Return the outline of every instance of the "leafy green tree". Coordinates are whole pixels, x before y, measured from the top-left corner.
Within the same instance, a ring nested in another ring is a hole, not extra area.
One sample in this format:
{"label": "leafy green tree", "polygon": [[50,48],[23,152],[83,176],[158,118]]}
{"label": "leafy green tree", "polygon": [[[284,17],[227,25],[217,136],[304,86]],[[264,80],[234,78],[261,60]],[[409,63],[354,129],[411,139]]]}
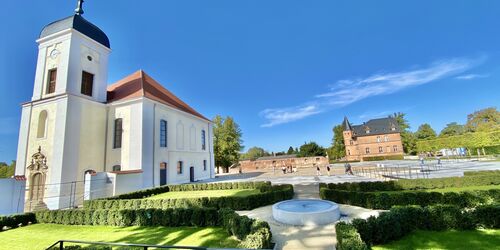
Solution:
{"label": "leafy green tree", "polygon": [[343,126],[340,124],[333,128],[333,133],[334,135],[332,140],[332,144],[328,151],[329,157],[331,159],[339,159],[345,156],[345,148],[343,134]]}
{"label": "leafy green tree", "polygon": [[420,125],[418,129],[415,133],[415,137],[420,140],[425,139],[431,139],[436,137],[436,133],[429,124],[425,123],[421,125]]}
{"label": "leafy green tree", "polygon": [[0,162],[0,178],[9,178],[13,176],[15,172],[16,161],[11,161],[13,162],[9,165],[8,165],[4,162]]}
{"label": "leafy green tree", "polygon": [[248,149],[247,153],[246,153],[242,155],[242,159],[249,160],[255,160],[260,157],[268,156],[271,155],[262,148],[258,147],[253,147],[249,149]]}
{"label": "leafy green tree", "polygon": [[291,146],[290,146],[287,152],[288,156],[289,155],[295,154],[295,151],[293,147]]}
{"label": "leafy green tree", "polygon": [[230,166],[239,161],[240,156],[239,152],[243,149],[242,144],[243,143],[241,139],[242,133],[240,128],[238,124],[234,121],[232,117],[222,118],[219,114],[213,119],[214,123],[214,150],[215,164],[219,173],[219,167],[223,168],[225,172],[228,172]]}
{"label": "leafy green tree", "polygon": [[404,113],[399,112],[389,116],[395,119],[399,126],[401,130],[401,137],[403,148],[405,153],[409,154],[414,155],[417,153],[417,148],[416,139],[414,135],[411,131],[409,131],[410,126],[408,122],[405,118],[406,114]]}
{"label": "leafy green tree", "polygon": [[465,128],[467,132],[480,132],[491,131],[495,130],[500,129],[500,113],[495,106],[494,107],[486,108],[475,112],[467,116],[467,122]]}
{"label": "leafy green tree", "polygon": [[460,135],[464,133],[465,131],[464,126],[454,122],[447,124],[445,128],[442,129],[439,136],[451,136]]}
{"label": "leafy green tree", "polygon": [[310,143],[304,143],[300,148],[300,150],[298,156],[301,157],[324,156],[326,155],[326,150],[322,147],[317,144],[318,143],[312,142],[308,142]]}

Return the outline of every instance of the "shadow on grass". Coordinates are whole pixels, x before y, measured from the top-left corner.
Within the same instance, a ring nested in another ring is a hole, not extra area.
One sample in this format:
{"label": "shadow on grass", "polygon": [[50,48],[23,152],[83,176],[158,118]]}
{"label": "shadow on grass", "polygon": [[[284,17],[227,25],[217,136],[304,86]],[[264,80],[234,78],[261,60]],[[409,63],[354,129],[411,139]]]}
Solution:
{"label": "shadow on grass", "polygon": [[109,242],[122,243],[147,244],[172,246],[176,245],[191,246],[216,247],[236,247],[237,243],[235,240],[230,240],[230,235],[220,228],[214,228],[178,227],[174,228],[164,227],[136,227],[130,231],[130,228],[118,229],[116,230],[126,230],[130,232],[130,234],[124,237]]}
{"label": "shadow on grass", "polygon": [[372,248],[376,250],[387,249],[460,249],[467,250],[472,249],[477,250],[498,249],[500,245],[500,230],[483,230],[461,231],[453,231],[436,232],[432,231],[417,231],[397,241],[392,242],[388,244],[379,246],[375,246]]}

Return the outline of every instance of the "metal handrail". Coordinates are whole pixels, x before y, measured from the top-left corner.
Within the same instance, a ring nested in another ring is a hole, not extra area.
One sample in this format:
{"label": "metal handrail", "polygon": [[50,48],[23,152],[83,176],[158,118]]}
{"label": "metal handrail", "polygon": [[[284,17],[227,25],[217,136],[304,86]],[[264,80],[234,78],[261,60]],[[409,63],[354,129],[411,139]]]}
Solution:
{"label": "metal handrail", "polygon": [[145,250],[149,248],[173,249],[180,249],[201,250],[208,250],[208,248],[204,247],[181,246],[170,246],[154,245],[142,244],[122,243],[118,243],[96,242],[82,241],[74,240],[60,240],[45,249],[48,250],[58,245],[60,250],[64,250],[64,243],[75,243],[80,244],[99,245],[118,246],[137,247],[141,247]]}

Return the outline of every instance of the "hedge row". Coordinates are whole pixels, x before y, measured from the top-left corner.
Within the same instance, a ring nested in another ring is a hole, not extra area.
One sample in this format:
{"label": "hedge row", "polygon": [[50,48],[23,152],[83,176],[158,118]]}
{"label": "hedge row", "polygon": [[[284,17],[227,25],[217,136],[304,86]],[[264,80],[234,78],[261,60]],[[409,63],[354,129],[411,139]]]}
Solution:
{"label": "hedge row", "polygon": [[164,226],[168,227],[191,226],[203,227],[206,226],[222,226],[227,232],[241,240],[240,247],[247,248],[269,248],[271,245],[271,234],[269,225],[265,222],[259,221],[245,216],[241,216],[231,210],[227,209],[216,210],[215,208],[178,208],[176,209],[148,209],[126,210],[49,210],[36,212],[36,218],[39,223],[46,223],[72,225],[95,225],[118,226]]}
{"label": "hedge row", "polygon": [[235,210],[249,210],[292,198],[294,194],[292,185],[286,184],[282,185],[270,186],[265,185],[260,187],[261,193],[251,195],[243,197],[232,196],[218,197],[187,198],[173,199],[101,199],[86,201],[84,203],[84,208],[89,210],[104,209],[118,210],[127,209],[146,209],[151,208],[162,209],[173,208],[206,207],[219,209],[224,208],[229,208]]}
{"label": "hedge row", "polygon": [[342,183],[334,184],[336,183],[323,184],[322,187],[326,187],[330,189],[367,192],[382,191],[416,190],[423,189],[434,189],[454,187],[480,186],[489,185],[500,185],[500,174],[482,174],[468,174],[463,177],[450,177],[444,178],[422,179],[407,179],[395,181],[364,182],[348,183]]}
{"label": "hedge row", "polygon": [[338,222],[335,226],[337,242],[336,249],[341,250],[366,250],[370,248],[366,244],[361,238],[360,234],[359,234],[354,226],[345,222]]}
{"label": "hedge row", "polygon": [[402,155],[393,155],[391,156],[377,156],[363,157],[363,161],[375,161],[392,160],[404,160],[404,156]]}
{"label": "hedge row", "polygon": [[482,205],[492,204],[500,201],[500,189],[454,192],[447,192],[443,193],[437,192],[413,191],[389,192],[365,192],[349,191],[320,188],[320,194],[321,198],[339,203],[352,205],[375,209],[389,209],[393,206],[400,205],[419,205],[424,206],[440,204],[446,204],[466,208],[470,208]]}
{"label": "hedge row", "polygon": [[478,176],[489,175],[493,175],[500,176],[500,170],[487,170],[485,171],[466,171],[464,172],[464,176]]}
{"label": "hedge row", "polygon": [[367,219],[354,219],[351,224],[342,223],[337,224],[336,228],[338,249],[365,249],[369,246],[379,244],[384,244],[401,238],[416,230],[426,230],[439,231],[452,229],[465,230],[469,230],[479,228],[500,228],[500,206],[484,206],[471,210],[464,210],[455,206],[449,206],[437,205],[439,206],[421,207],[417,206],[395,207],[388,212],[381,213],[378,217],[371,217]]}
{"label": "hedge row", "polygon": [[155,195],[168,192],[187,191],[212,190],[237,189],[259,189],[261,190],[271,186],[270,182],[262,182],[238,182],[230,183],[232,182],[222,183],[205,183],[193,184],[171,185],[167,185],[154,188],[141,190],[129,193],[119,195],[112,197],[104,198],[100,200],[126,199],[140,199],[149,197]]}
{"label": "hedge row", "polygon": [[24,213],[26,214],[21,214],[6,216],[0,216],[0,231],[2,231],[4,227],[11,228],[15,228],[19,226],[20,225],[25,226],[31,223],[36,223],[36,218],[34,213]]}

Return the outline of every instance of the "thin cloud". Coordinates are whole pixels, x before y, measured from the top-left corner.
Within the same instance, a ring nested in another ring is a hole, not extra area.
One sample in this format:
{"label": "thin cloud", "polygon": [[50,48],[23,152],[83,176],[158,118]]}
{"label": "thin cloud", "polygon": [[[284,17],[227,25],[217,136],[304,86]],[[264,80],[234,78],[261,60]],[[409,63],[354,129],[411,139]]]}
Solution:
{"label": "thin cloud", "polygon": [[485,57],[475,58],[476,59],[458,58],[435,61],[428,66],[400,72],[378,73],[365,78],[342,79],[331,85],[329,91],[316,95],[314,100],[310,102],[315,104],[304,104],[293,107],[273,109],[266,109],[260,113],[267,121],[262,127],[273,127],[273,126],[303,119],[310,116],[323,112],[329,109],[345,106],[373,96],[386,95],[394,93],[410,87],[422,85],[442,79],[460,74],[483,62]]}
{"label": "thin cloud", "polygon": [[296,107],[281,109],[267,109],[261,112],[261,114],[268,122],[265,124],[261,125],[261,127],[269,127],[302,119],[322,112],[318,107],[318,105],[314,104],[310,104],[308,105],[300,106]]}
{"label": "thin cloud", "polygon": [[462,75],[455,77],[455,79],[462,80],[470,80],[480,78],[484,78],[489,77],[489,75],[475,74],[465,74],[467,75]]}

